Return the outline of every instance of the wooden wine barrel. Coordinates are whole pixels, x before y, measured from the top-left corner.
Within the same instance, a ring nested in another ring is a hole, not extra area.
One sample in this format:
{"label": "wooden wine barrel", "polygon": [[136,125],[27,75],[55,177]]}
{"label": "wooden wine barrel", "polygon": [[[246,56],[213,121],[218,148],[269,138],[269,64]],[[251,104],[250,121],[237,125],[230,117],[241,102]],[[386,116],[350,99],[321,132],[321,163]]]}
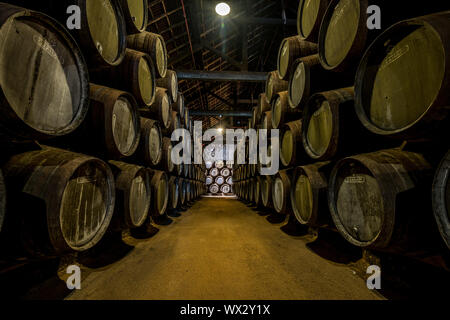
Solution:
{"label": "wooden wine barrel", "polygon": [[2,230],[3,222],[5,217],[6,211],[6,189],[3,175],[1,169],[0,170],[0,233]]}
{"label": "wooden wine barrel", "polygon": [[141,132],[139,145],[137,151],[135,155],[137,162],[150,167],[157,167],[161,163],[162,157],[162,136],[161,129],[159,125],[158,121],[153,120],[144,118],[141,117]]}
{"label": "wooden wine barrel", "polygon": [[175,130],[180,129],[181,127],[181,120],[177,111],[171,111],[171,119],[169,128],[163,130],[163,134],[167,137],[171,137]]}
{"label": "wooden wine barrel", "polygon": [[186,184],[185,179],[181,178],[179,180],[179,208],[182,208],[186,203]]}
{"label": "wooden wine barrel", "polygon": [[166,89],[161,88],[157,87],[156,90],[154,103],[148,108],[140,109],[142,115],[148,118],[154,119],[159,121],[161,126],[162,130],[169,129],[171,124],[171,106],[170,99],[167,93]]}
{"label": "wooden wine barrel", "polygon": [[257,208],[261,208],[263,207],[262,205],[261,186],[261,177],[256,177],[254,180],[254,201],[255,205]]}
{"label": "wooden wine barrel", "polygon": [[277,71],[273,71],[268,74],[266,82],[265,91],[266,98],[269,103],[272,103],[272,100],[274,97],[278,92],[282,92],[288,90],[288,81],[282,80],[279,75]]}
{"label": "wooden wine barrel", "polygon": [[146,30],[148,22],[148,13],[149,9],[147,0],[121,0],[121,3],[123,11],[127,29],[127,34],[133,34],[142,32]]}
{"label": "wooden wine barrel", "polygon": [[281,140],[280,160],[283,165],[288,168],[293,166],[301,162],[305,162],[305,153],[302,142],[302,120],[298,120],[296,121],[287,123],[282,127],[280,136]]}
{"label": "wooden wine barrel", "polygon": [[[352,134],[362,131],[357,121],[357,118],[354,112],[354,88],[345,88],[316,94],[310,99],[304,111],[302,134],[302,138],[304,149],[310,158],[320,161],[330,160],[335,157],[338,152],[340,147],[345,148],[345,144],[358,151],[357,141],[362,141],[361,136],[356,136]],[[350,138],[355,142],[349,144]],[[349,134],[345,134],[348,129]],[[368,141],[363,142],[368,144]]]}
{"label": "wooden wine barrel", "polygon": [[169,180],[169,200],[168,209],[171,210],[175,210],[178,208],[179,200],[180,189],[179,186],[179,178],[172,176],[171,176]]}
{"label": "wooden wine barrel", "polygon": [[163,138],[162,149],[162,158],[160,166],[160,169],[168,173],[172,173],[174,171],[175,167],[175,166],[172,160],[172,155],[171,155],[173,147],[172,142],[170,138],[165,137]]}
{"label": "wooden wine barrel", "polygon": [[127,43],[129,48],[144,52],[148,54],[152,57],[157,73],[158,78],[165,78],[167,71],[167,63],[168,65],[167,52],[165,42],[162,36],[149,32],[144,31],[144,32],[137,34],[127,36]]}
{"label": "wooden wine barrel", "polygon": [[214,181],[213,177],[211,176],[207,176],[206,179],[206,185],[211,185]]}
{"label": "wooden wine barrel", "polygon": [[291,212],[291,203],[290,199],[291,189],[291,184],[289,172],[288,170],[280,170],[275,176],[273,180],[272,189],[272,199],[274,208],[277,213],[282,214],[287,214]]}
{"label": "wooden wine barrel", "polygon": [[215,183],[220,186],[224,184],[225,182],[225,178],[223,176],[219,176],[215,179]]}
{"label": "wooden wine barrel", "polygon": [[438,168],[435,175],[432,191],[432,195],[434,215],[441,235],[448,248],[450,249],[450,178],[450,150],[444,158]]}
{"label": "wooden wine barrel", "polygon": [[450,49],[448,31],[450,27],[450,12],[421,17],[401,22],[393,26],[380,35],[367,51],[362,60],[357,72],[355,89],[357,114],[365,127],[376,134],[409,139],[422,138],[431,134],[437,129],[444,128],[448,134],[448,121],[442,121],[448,118],[450,101],[450,93],[448,89],[450,82]]}
{"label": "wooden wine barrel", "polygon": [[229,168],[226,167],[221,170],[221,175],[226,178],[230,176],[231,172]]}
{"label": "wooden wine barrel", "polygon": [[353,75],[349,73],[343,73],[333,72],[323,69],[320,63],[318,54],[306,57],[295,60],[294,66],[294,70],[289,79],[289,86],[288,90],[289,94],[289,106],[292,108],[296,108],[303,110],[311,96],[316,93],[353,85],[354,81]]}
{"label": "wooden wine barrel", "polygon": [[217,168],[212,168],[210,171],[210,175],[215,178],[216,177],[218,176],[220,172],[219,171]]}
{"label": "wooden wine barrel", "polygon": [[155,217],[161,216],[165,214],[168,206],[169,200],[169,180],[166,172],[148,169],[150,173],[151,178],[150,182],[152,193],[152,199],[153,199],[150,211],[150,214]]}
{"label": "wooden wine barrel", "polygon": [[89,85],[87,68],[82,55],[76,43],[63,27],[50,17],[40,13],[5,4],[0,2],[0,66],[0,135],[6,135],[9,140],[15,139],[22,140],[41,139],[65,135],[74,131],[83,121],[89,108]]}
{"label": "wooden wine barrel", "polygon": [[225,184],[221,186],[220,189],[221,193],[226,194],[232,193],[231,192],[231,186],[229,184]]}
{"label": "wooden wine barrel", "polygon": [[114,211],[115,193],[114,177],[108,165],[99,159],[54,148],[45,147],[41,149],[12,156],[2,169],[8,190],[8,202],[11,209],[15,214],[11,218],[18,222],[19,230],[11,230],[11,243],[20,243],[31,256],[51,256],[76,251],[84,251],[96,245],[102,238],[109,226]]}
{"label": "wooden wine barrel", "polygon": [[331,226],[333,224],[327,203],[328,177],[328,169],[330,166],[330,162],[319,162],[314,164],[305,166],[298,167],[295,169],[292,181],[291,196],[291,206],[297,220],[302,224],[317,227]]}
{"label": "wooden wine barrel", "polygon": [[140,139],[140,117],[136,102],[132,95],[125,92],[93,84],[91,84],[91,105],[86,124],[90,139],[99,143],[95,145],[96,150],[104,149],[104,154],[111,159],[115,159],[132,156],[137,149]]}
{"label": "wooden wine barrel", "polygon": [[173,105],[173,110],[178,112],[178,113],[180,117],[183,121],[182,125],[184,125],[185,110],[185,101],[184,96],[182,93],[178,93],[178,96],[175,103]]}
{"label": "wooden wine barrel", "polygon": [[148,217],[151,201],[151,197],[150,178],[148,170],[142,167],[115,161],[108,161],[115,178],[116,196],[116,201],[114,219],[120,227],[129,228],[136,228],[142,226]]}
{"label": "wooden wine barrel", "polygon": [[298,120],[302,118],[302,112],[298,109],[289,108],[288,93],[286,90],[275,95],[272,104],[272,128],[278,129],[285,123]]}
{"label": "wooden wine barrel", "polygon": [[345,239],[356,246],[382,249],[399,250],[407,244],[416,242],[420,244],[426,241],[428,236],[427,222],[430,216],[428,196],[431,185],[432,175],[432,166],[419,154],[402,151],[398,149],[393,149],[349,157],[337,163],[331,174],[328,192],[329,205],[333,220],[338,230]]}
{"label": "wooden wine barrel", "polygon": [[171,70],[167,70],[166,74],[164,78],[161,78],[156,81],[157,86],[166,89],[168,94],[171,99],[172,103],[176,103],[178,98],[179,93],[178,90],[178,79],[177,74],[175,71]]}
{"label": "wooden wine barrel", "polygon": [[212,184],[209,188],[210,193],[215,194],[219,193],[220,189],[220,188],[217,184],[213,183],[215,184]]}
{"label": "wooden wine barrel", "polygon": [[123,62],[118,66],[93,70],[91,70],[90,74],[92,82],[132,93],[136,99],[139,106],[149,106],[154,103],[156,90],[156,75],[152,60],[149,55],[141,52],[130,49],[127,49]]}
{"label": "wooden wine barrel", "polygon": [[226,178],[226,184],[230,185],[231,187],[233,184],[233,177],[232,176],[228,176],[230,177]]}
{"label": "wooden wine barrel", "polygon": [[258,113],[259,123],[262,123],[263,117],[263,116],[266,112],[271,111],[271,105],[268,101],[265,93],[263,93],[259,95],[258,102],[258,109],[259,107]]}
{"label": "wooden wine barrel", "polygon": [[294,36],[292,37],[286,38],[282,41],[279,49],[277,63],[278,69],[277,69],[280,79],[284,80],[288,80],[292,71],[293,64],[296,59],[315,54],[319,51],[316,43],[305,41],[299,36]]}
{"label": "wooden wine barrel", "polygon": [[273,177],[271,176],[262,176],[261,187],[261,193],[262,203],[264,207],[269,208],[273,208],[272,190],[273,182]]}
{"label": "wooden wine barrel", "polygon": [[297,18],[297,30],[299,35],[301,39],[310,41],[317,42],[321,23],[330,2],[330,0],[300,0],[298,9]]}
{"label": "wooden wine barrel", "polygon": [[262,129],[268,130],[272,130],[273,129],[272,122],[272,111],[265,112],[262,119]]}

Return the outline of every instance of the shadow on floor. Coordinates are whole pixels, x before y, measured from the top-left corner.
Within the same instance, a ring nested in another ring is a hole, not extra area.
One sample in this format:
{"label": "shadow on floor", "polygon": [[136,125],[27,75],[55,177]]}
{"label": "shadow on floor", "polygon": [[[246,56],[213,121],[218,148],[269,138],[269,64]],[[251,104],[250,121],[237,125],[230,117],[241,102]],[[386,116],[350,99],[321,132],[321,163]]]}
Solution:
{"label": "shadow on floor", "polygon": [[309,229],[307,226],[301,225],[293,215],[292,215],[290,216],[289,217],[288,222],[280,228],[284,233],[290,236],[297,237],[301,237],[307,235],[308,235],[308,231]]}
{"label": "shadow on floor", "polygon": [[157,217],[153,217],[152,219],[155,224],[161,226],[167,226],[171,225],[174,221],[170,218],[168,217],[170,216],[166,215],[167,214]]}
{"label": "shadow on floor", "polygon": [[273,212],[266,217],[266,220],[270,223],[275,225],[284,223],[286,220],[286,215],[283,215]]}
{"label": "shadow on floor", "polygon": [[182,216],[179,212],[180,211],[174,210],[169,210],[167,214],[168,217],[174,218],[178,218]]}

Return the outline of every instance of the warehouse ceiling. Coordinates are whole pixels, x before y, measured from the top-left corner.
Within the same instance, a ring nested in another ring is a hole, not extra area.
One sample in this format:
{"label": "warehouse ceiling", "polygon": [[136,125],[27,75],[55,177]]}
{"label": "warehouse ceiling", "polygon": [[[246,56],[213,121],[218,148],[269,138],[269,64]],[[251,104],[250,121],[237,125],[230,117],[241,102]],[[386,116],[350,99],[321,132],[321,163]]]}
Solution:
{"label": "warehouse ceiling", "polygon": [[[224,18],[215,13],[215,6],[222,1],[206,0],[149,0],[149,12],[150,22],[148,31],[160,34],[164,37],[169,55],[169,68],[176,70],[237,71],[251,71],[268,72],[276,69],[276,58],[281,40],[285,37],[297,34],[295,23],[298,0],[238,0],[225,1],[231,6],[231,13]],[[259,93],[264,92],[263,83],[227,82],[204,82],[180,79],[179,86],[185,97],[187,107],[194,110],[238,110],[249,111],[256,103]],[[221,120],[217,117],[192,117],[196,120],[204,120],[204,128],[215,127]],[[236,119],[229,126],[245,126],[248,122],[247,118]]]}

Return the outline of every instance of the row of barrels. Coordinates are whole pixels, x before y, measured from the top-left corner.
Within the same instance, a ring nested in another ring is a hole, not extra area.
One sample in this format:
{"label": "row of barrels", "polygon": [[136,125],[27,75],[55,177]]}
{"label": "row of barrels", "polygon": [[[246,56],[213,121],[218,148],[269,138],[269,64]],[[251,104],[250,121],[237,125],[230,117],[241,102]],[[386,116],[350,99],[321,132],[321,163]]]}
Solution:
{"label": "row of barrels", "polygon": [[206,185],[210,194],[228,194],[232,193],[233,189],[233,172],[232,165],[226,164],[222,161],[218,161],[214,163],[209,162],[205,164],[206,170]]}
{"label": "row of barrels", "polygon": [[37,257],[59,255],[70,252],[81,252],[89,249],[96,245],[107,232],[137,228],[170,211],[186,207],[204,192],[204,187],[201,181],[169,175],[161,171],[117,161],[104,161],[94,157],[46,146],[39,146],[33,150],[12,156],[7,163],[2,166],[0,177],[0,245],[3,256],[22,254]]}
{"label": "row of barrels", "polygon": [[418,153],[396,148],[352,156],[338,161],[328,161],[305,165],[286,170],[281,170],[276,176],[258,176],[235,182],[235,190],[239,197],[253,204],[260,209],[269,209],[284,215],[294,215],[300,224],[318,228],[329,228],[338,231],[347,241],[356,246],[389,251],[404,252],[426,248],[436,248],[437,228],[446,244],[450,249],[450,150],[444,157],[436,171],[426,157]]}

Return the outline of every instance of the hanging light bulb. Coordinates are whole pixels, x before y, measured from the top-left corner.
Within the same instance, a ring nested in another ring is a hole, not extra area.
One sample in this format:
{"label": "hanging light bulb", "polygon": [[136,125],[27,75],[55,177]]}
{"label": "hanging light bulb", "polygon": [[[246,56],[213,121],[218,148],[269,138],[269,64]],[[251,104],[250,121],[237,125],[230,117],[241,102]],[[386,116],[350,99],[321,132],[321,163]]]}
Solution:
{"label": "hanging light bulb", "polygon": [[226,3],[223,2],[218,4],[217,5],[215,9],[217,14],[221,15],[219,16],[224,16],[228,15],[231,11],[231,10],[230,6]]}

